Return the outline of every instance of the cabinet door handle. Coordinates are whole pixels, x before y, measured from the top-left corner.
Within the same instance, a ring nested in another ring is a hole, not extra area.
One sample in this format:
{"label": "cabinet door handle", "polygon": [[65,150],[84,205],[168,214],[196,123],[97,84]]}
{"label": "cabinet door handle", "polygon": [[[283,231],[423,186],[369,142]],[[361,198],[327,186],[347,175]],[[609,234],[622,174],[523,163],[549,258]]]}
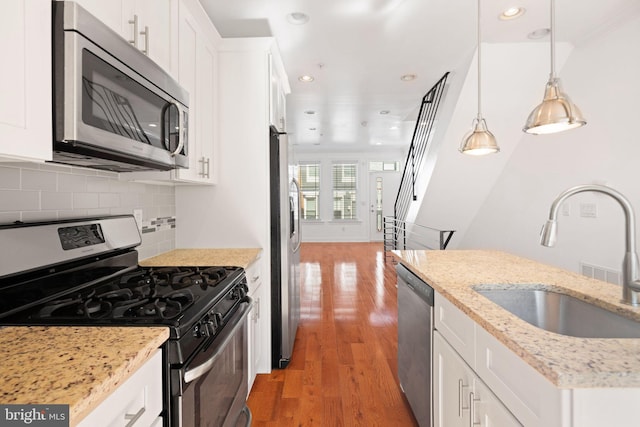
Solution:
{"label": "cabinet door handle", "polygon": [[468,409],[470,408],[463,405],[463,400],[464,396],[463,389],[469,386],[467,386],[463,384],[463,380],[459,379],[458,383],[459,411],[459,418],[463,418],[463,410]]}
{"label": "cabinet door handle", "polygon": [[137,48],[138,44],[138,16],[134,13],[133,19],[128,21],[129,24],[133,25],[133,39],[128,40],[130,44]]}
{"label": "cabinet door handle", "polygon": [[204,178],[210,178],[210,159],[208,158],[202,157],[198,162],[202,164],[202,171],[198,174]]}
{"label": "cabinet door handle", "polygon": [[148,56],[149,54],[149,27],[147,26],[146,25],[144,31],[142,31],[141,30],[140,35],[143,35],[145,37],[145,41],[144,48],[142,51],[144,54]]}
{"label": "cabinet door handle", "polygon": [[143,407],[135,414],[125,414],[124,416],[125,420],[129,420],[129,422],[124,426],[127,427],[131,427],[141,418],[145,411],[145,407]]}
{"label": "cabinet door handle", "polygon": [[481,422],[476,422],[475,419],[476,416],[475,411],[475,403],[479,401],[481,399],[476,399],[475,396],[474,392],[470,392],[469,395],[470,417],[469,427],[473,427],[476,425],[481,425]]}

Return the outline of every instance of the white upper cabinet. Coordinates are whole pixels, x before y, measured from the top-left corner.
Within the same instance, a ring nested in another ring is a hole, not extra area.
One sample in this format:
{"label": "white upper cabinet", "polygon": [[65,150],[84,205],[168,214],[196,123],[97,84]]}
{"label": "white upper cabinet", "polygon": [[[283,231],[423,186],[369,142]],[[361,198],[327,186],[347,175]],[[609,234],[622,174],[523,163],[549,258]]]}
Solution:
{"label": "white upper cabinet", "polygon": [[76,0],[76,2],[119,34],[142,52],[146,54],[164,69],[173,74],[171,66],[172,50],[172,14],[173,0]]}
{"label": "white upper cabinet", "polygon": [[171,0],[123,0],[122,4],[123,10],[123,36],[137,48],[148,56],[169,73],[171,69]]}
{"label": "white upper cabinet", "polygon": [[219,37],[215,29],[198,3],[194,1],[184,1],[180,3],[178,28],[179,40],[178,78],[180,83],[189,93],[190,114],[189,133],[189,169],[176,169],[174,177],[176,181],[209,184],[215,183],[215,174],[214,155],[216,124],[216,81],[217,53],[215,47],[215,43]]}
{"label": "white upper cabinet", "polygon": [[3,3],[3,12],[0,16],[0,23],[3,35],[0,39],[0,45],[3,52],[10,53],[10,63],[0,68],[0,91],[2,98],[0,105],[0,159],[5,160],[9,159],[39,161],[50,160],[52,155],[52,116],[51,112],[52,98],[51,59],[51,4],[49,0],[17,0]]}
{"label": "white upper cabinet", "polygon": [[286,95],[290,90],[284,71],[278,66],[281,62],[277,51],[269,53],[269,73],[270,83],[269,104],[270,122],[279,132],[286,132]]}
{"label": "white upper cabinet", "polygon": [[121,179],[167,184],[179,183],[212,185],[216,183],[217,170],[216,165],[217,160],[216,151],[218,120],[216,109],[218,96],[218,55],[217,46],[222,40],[200,4],[197,0],[182,0],[178,2],[171,1],[171,5],[176,7],[172,17],[173,36],[171,42],[173,46],[170,61],[172,65],[173,74],[189,95],[188,153],[189,165],[188,169],[178,169],[168,172],[138,172],[121,174]]}

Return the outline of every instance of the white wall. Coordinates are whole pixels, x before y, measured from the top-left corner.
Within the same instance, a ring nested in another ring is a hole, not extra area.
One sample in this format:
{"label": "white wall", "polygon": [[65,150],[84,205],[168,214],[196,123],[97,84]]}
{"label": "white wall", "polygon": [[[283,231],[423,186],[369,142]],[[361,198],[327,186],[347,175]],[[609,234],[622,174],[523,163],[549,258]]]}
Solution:
{"label": "white wall", "polygon": [[[480,157],[464,155],[457,151],[464,135],[471,130],[472,122],[477,114],[477,54],[465,69],[456,70],[452,77],[452,84],[462,85],[453,112],[445,125],[446,129],[437,153],[429,152],[429,156],[438,155],[432,175],[426,187],[421,183],[417,202],[420,206],[414,221],[418,224],[443,230],[457,230],[448,248],[455,248],[465,234],[468,226],[492,189],[502,170],[515,150],[523,134],[521,129],[532,107],[541,100],[549,71],[549,53],[548,43],[520,43],[516,44],[483,44],[482,55],[482,115],[486,120],[489,130],[494,134],[501,149],[499,154]],[[571,50],[571,45],[559,44],[557,48],[557,63],[560,68]]]}
{"label": "white wall", "polygon": [[[581,261],[613,270],[620,270],[624,251],[624,218],[621,207],[606,195],[580,194],[568,200],[569,210],[568,215],[559,217],[558,243],[555,248],[545,248],[538,244],[540,229],[548,215],[549,206],[558,193],[571,186],[588,183],[606,184],[618,190],[628,197],[636,209],[640,209],[640,186],[638,160],[640,156],[640,135],[638,131],[640,90],[640,16],[635,16],[606,33],[575,48],[559,74],[565,84],[566,91],[582,111],[588,123],[585,127],[564,133],[545,136],[521,135],[519,139],[511,141],[517,146],[505,168],[457,246],[461,248],[494,248],[504,250],[576,271]],[[580,203],[593,203],[597,205],[598,218],[580,218],[579,213]],[[541,97],[544,84],[543,80],[529,83],[539,87]]]}
{"label": "white wall", "polygon": [[[371,152],[365,153],[325,153],[296,151],[295,160],[301,163],[307,161],[321,161],[321,179],[320,205],[321,219],[317,221],[302,221],[301,230],[303,242],[356,242],[369,241],[369,235],[371,215],[369,211],[369,174],[368,167],[369,161],[399,161],[403,163],[406,154],[399,150],[383,150],[373,146]],[[358,201],[357,205],[359,220],[332,220],[333,212],[331,164],[337,161],[358,162]],[[399,175],[401,172],[385,172],[390,175]]]}

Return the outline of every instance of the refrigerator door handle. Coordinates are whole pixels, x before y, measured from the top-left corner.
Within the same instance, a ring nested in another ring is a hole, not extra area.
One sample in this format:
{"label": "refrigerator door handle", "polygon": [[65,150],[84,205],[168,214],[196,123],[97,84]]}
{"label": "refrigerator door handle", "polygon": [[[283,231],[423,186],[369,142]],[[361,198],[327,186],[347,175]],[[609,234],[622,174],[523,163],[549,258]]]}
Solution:
{"label": "refrigerator door handle", "polygon": [[[298,198],[298,204],[293,203],[293,197],[290,197],[291,204],[297,206],[297,218],[294,214],[292,205],[291,213],[293,217],[291,220],[292,224],[295,220],[295,229],[294,233],[296,234],[296,245],[293,250],[294,253],[298,251],[300,247],[301,243],[301,232],[300,234],[301,219],[300,188],[299,184],[295,178],[293,178],[292,182],[296,189],[295,193]],[[293,229],[293,223],[292,225],[292,231]]]}

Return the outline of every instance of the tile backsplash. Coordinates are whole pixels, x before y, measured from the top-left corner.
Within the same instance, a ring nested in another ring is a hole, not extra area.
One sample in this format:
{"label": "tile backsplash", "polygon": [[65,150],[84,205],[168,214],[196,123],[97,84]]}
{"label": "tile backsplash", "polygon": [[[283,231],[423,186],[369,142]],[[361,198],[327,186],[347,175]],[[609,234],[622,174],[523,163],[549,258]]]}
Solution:
{"label": "tile backsplash", "polygon": [[126,181],[119,178],[117,173],[46,163],[0,163],[0,225],[17,221],[29,222],[73,218],[126,214],[132,214],[134,209],[143,209],[143,222],[142,245],[138,246],[139,258],[143,259],[175,248],[175,187]]}

